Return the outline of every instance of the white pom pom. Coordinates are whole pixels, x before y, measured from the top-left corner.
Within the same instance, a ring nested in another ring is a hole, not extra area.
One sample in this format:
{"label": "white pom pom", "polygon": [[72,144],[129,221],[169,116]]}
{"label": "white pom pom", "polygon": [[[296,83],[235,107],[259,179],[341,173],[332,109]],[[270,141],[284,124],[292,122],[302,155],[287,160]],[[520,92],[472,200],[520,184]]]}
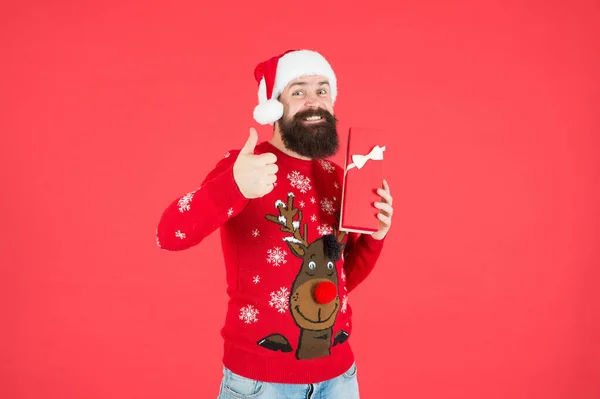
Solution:
{"label": "white pom pom", "polygon": [[259,124],[263,125],[267,124],[271,124],[278,120],[282,117],[284,109],[283,104],[275,99],[271,99],[256,106],[253,113],[254,118]]}

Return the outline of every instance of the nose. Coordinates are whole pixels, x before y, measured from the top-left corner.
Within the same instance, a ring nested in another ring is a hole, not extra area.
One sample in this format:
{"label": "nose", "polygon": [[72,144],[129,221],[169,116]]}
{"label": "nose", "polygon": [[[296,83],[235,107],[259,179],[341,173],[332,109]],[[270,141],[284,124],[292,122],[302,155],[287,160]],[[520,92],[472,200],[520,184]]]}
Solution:
{"label": "nose", "polygon": [[308,107],[315,108],[319,107],[319,98],[316,94],[312,93],[308,93],[306,97],[305,105]]}
{"label": "nose", "polygon": [[334,300],[337,294],[337,290],[335,284],[329,281],[325,281],[320,283],[315,287],[314,294],[316,301],[321,304],[327,304]]}

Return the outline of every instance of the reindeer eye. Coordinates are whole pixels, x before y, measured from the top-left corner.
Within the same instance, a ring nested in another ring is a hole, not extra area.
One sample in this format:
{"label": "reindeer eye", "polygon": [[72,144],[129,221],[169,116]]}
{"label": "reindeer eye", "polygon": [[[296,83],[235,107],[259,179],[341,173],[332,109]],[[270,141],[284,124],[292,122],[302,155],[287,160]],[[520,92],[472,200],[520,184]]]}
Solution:
{"label": "reindeer eye", "polygon": [[334,266],[333,262],[329,261],[327,265],[327,267],[330,271],[331,270],[335,267]]}
{"label": "reindeer eye", "polygon": [[309,269],[314,270],[316,267],[316,263],[314,261],[310,261],[308,265]]}

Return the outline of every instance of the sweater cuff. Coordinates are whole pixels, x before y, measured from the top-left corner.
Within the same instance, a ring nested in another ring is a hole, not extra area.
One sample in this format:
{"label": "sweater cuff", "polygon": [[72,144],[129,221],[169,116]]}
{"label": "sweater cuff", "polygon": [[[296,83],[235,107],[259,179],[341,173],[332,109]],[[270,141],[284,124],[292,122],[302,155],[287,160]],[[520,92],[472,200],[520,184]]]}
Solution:
{"label": "sweater cuff", "polygon": [[365,241],[365,242],[369,248],[376,249],[381,249],[384,245],[387,235],[385,236],[380,240],[374,239],[371,234],[363,234],[360,236],[362,236]]}
{"label": "sweater cuff", "polygon": [[207,191],[209,194],[209,198],[216,208],[227,210],[233,208],[234,212],[237,214],[249,201],[241,192],[235,181],[233,173],[233,164],[215,178],[206,184],[212,186]]}

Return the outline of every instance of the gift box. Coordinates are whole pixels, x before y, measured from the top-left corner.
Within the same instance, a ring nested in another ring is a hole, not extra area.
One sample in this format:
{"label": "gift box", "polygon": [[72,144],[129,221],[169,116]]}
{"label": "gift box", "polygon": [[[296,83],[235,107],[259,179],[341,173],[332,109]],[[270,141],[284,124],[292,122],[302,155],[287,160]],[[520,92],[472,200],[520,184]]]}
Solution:
{"label": "gift box", "polygon": [[376,193],[377,189],[382,187],[383,177],[383,157],[385,149],[383,131],[375,129],[351,127],[349,131],[344,174],[342,197],[341,201],[340,230],[369,234],[378,231],[380,222],[377,216],[380,210],[374,207],[374,202],[381,201],[381,197]]}

